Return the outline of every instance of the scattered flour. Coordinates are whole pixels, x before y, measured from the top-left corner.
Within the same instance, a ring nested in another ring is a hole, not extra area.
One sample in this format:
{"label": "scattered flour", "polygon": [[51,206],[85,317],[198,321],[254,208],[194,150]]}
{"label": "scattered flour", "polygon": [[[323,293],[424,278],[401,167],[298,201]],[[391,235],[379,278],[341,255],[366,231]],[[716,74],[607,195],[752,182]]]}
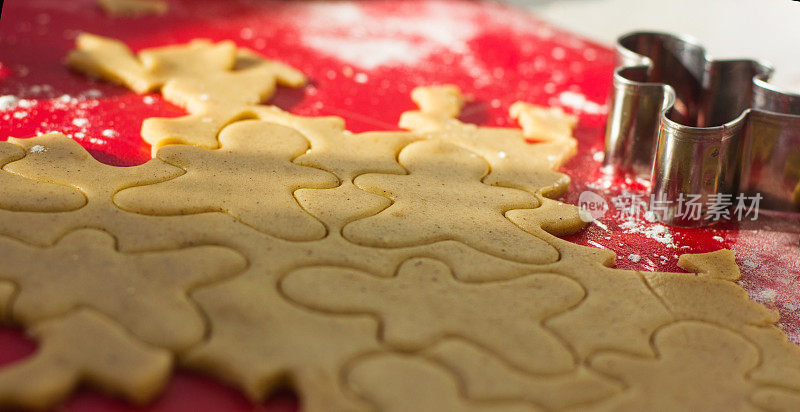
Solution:
{"label": "scattered flour", "polygon": [[560,105],[574,109],[575,111],[590,114],[603,114],[607,113],[608,108],[606,105],[597,103],[589,100],[582,94],[570,91],[564,91],[559,94],[557,100]]}
{"label": "scattered flour", "polygon": [[0,111],[5,111],[16,107],[19,101],[17,97],[13,95],[2,95],[0,98]]}
{"label": "scattered flour", "polygon": [[670,232],[668,227],[662,224],[655,224],[649,225],[631,220],[620,224],[620,227],[627,233],[635,233],[642,234],[648,238],[655,240],[669,248],[677,248],[677,246],[674,242],[673,236]]}
{"label": "scattered flour", "polygon": [[787,334],[791,341],[800,344],[800,317],[797,312],[800,307],[800,292],[797,287],[797,283],[800,278],[800,250],[797,246],[797,233],[765,230],[741,230],[730,247],[740,259],[739,261],[742,278],[736,282],[746,289],[751,298],[770,308],[778,310],[781,316],[780,326]]}
{"label": "scattered flour", "polygon": [[82,92],[82,96],[88,98],[92,99],[96,99],[101,97],[104,95],[103,94],[100,90],[96,89],[90,89],[83,93]]}
{"label": "scattered flour", "polygon": [[304,15],[298,20],[303,22],[303,42],[308,46],[324,54],[366,69],[371,69],[382,66],[401,65],[413,65],[441,49],[446,49],[459,53],[465,53],[468,49],[467,43],[478,33],[478,27],[468,17],[453,13],[453,8],[437,2],[421,3],[419,13],[376,16],[369,14],[365,3],[350,1],[313,3],[300,9]]}
{"label": "scattered flour", "polygon": [[84,118],[75,118],[77,119],[73,119],[72,124],[78,127],[83,127],[87,126],[89,122],[88,119]]}
{"label": "scattered flour", "polygon": [[757,300],[760,301],[774,301],[777,295],[777,291],[773,289],[766,288],[764,289],[759,291],[755,293],[753,297]]}
{"label": "scattered flour", "polygon": [[41,153],[47,151],[46,147],[45,147],[42,145],[34,145],[30,150],[31,153]]}

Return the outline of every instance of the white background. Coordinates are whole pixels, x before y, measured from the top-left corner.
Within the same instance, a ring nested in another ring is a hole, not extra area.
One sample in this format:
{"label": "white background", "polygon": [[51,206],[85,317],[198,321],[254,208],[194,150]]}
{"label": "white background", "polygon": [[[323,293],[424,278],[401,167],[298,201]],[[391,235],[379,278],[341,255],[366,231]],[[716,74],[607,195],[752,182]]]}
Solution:
{"label": "white background", "polygon": [[755,58],[770,61],[776,69],[772,83],[785,89],[800,93],[800,2],[789,0],[506,0],[506,2],[525,8],[559,26],[590,38],[611,47],[619,35],[632,30],[653,30],[690,35],[697,38],[715,58]]}

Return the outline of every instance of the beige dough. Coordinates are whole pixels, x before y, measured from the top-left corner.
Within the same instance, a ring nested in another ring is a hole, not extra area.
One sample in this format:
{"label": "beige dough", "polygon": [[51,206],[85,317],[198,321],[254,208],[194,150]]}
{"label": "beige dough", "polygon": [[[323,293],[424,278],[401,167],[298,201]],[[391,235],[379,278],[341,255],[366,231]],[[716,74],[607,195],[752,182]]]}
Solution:
{"label": "beige dough", "polygon": [[164,15],[168,10],[168,3],[163,0],[97,0],[97,4],[109,15],[113,17],[138,16],[155,14],[156,15]]}
{"label": "beige dough", "polygon": [[201,315],[189,300],[186,292],[204,284],[224,279],[240,273],[246,266],[246,260],[235,251],[215,246],[194,247],[181,250],[130,254],[122,254],[116,251],[115,239],[106,233],[90,229],[68,233],[51,248],[38,249],[9,239],[0,239],[0,248],[4,254],[0,277],[15,282],[20,292],[15,296],[12,314],[15,321],[26,325],[63,314],[82,306],[95,308],[123,325],[144,341],[174,351],[180,351],[200,341],[204,332]]}
{"label": "beige dough", "polygon": [[[420,350],[448,336],[459,336],[474,342],[502,355],[518,367],[540,373],[561,373],[570,371],[575,367],[572,355],[553,335],[541,328],[540,321],[577,304],[583,297],[583,291],[579,284],[564,277],[548,274],[539,274],[497,283],[465,284],[455,280],[446,265],[432,259],[413,259],[402,263],[395,278],[379,278],[347,269],[318,267],[303,269],[289,274],[281,284],[282,291],[291,299],[313,308],[334,312],[374,314],[380,320],[382,341],[403,350]],[[506,322],[499,322],[496,312],[497,308],[504,308]]]}
{"label": "beige dough", "polygon": [[[292,163],[293,159],[305,153],[309,147],[307,140],[296,130],[266,122],[252,120],[239,122],[225,129],[220,135],[221,149],[212,151],[190,146],[169,146],[158,152],[159,159],[188,171],[183,176],[159,184],[128,189],[117,194],[114,201],[124,209],[144,214],[163,215],[176,215],[209,212],[226,212],[255,229],[283,239],[299,241],[321,239],[327,234],[324,225],[303,210],[292,195],[299,188],[330,188],[339,185],[336,176],[321,170]],[[159,203],[151,202],[154,198],[162,199]]]}
{"label": "beige dough", "polygon": [[488,351],[461,339],[450,339],[433,346],[426,351],[426,355],[456,373],[463,383],[466,396],[471,399],[487,400],[520,399],[546,410],[562,410],[568,407],[602,400],[618,394],[623,390],[623,385],[605,378],[601,375],[584,366],[578,366],[572,371],[561,374],[533,374],[520,370],[501,360]]}
{"label": "beige dough", "polygon": [[793,410],[800,399],[800,352],[775,325],[776,315],[755,303],[735,283],[740,274],[730,251],[683,256],[678,263],[690,273],[645,273],[614,269],[614,252],[576,245],[559,238],[584,228],[575,208],[551,198],[567,189],[568,178],[553,170],[575,151],[575,118],[558,110],[516,102],[510,112],[523,129],[478,127],[457,120],[465,101],[456,86],[417,88],[411,96],[419,108],[400,117],[404,132],[349,133],[341,118],[303,118],[260,103],[274,95],[277,85],[300,87],[306,80],[298,71],[225,42],[199,41],[133,53],[121,42],[83,34],[69,60],[72,68],[142,91],[160,91],[167,100],[185,107],[190,115],[173,119],[147,119],[142,136],[153,145],[155,158],[141,166],[122,168],[101,165],[74,141],[56,133],[0,144],[0,318],[25,328],[41,344],[36,356],[0,369],[0,405],[49,407],[63,400],[81,381],[141,403],[161,391],[174,357],[179,365],[230,383],[258,403],[282,385],[297,390],[304,411],[425,410]]}
{"label": "beige dough", "polygon": [[677,322],[655,332],[653,346],[659,355],[657,359],[644,359],[624,354],[612,353],[598,354],[590,359],[590,365],[598,371],[620,379],[628,386],[624,392],[592,409],[610,411],[639,411],[656,409],[660,410],[745,411],[756,410],[747,400],[754,386],[746,377],[747,373],[758,365],[759,359],[758,349],[741,336],[729,330],[708,324],[696,322]]}
{"label": "beige dough", "polygon": [[83,33],[76,40],[77,48],[68,55],[69,66],[90,76],[104,78],[127,86],[139,93],[160,89],[165,99],[188,110],[190,115],[177,118],[150,118],[143,123],[142,136],[153,148],[153,155],[161,147],[168,144],[189,144],[207,148],[218,148],[217,136],[223,127],[238,119],[252,117],[253,105],[273,96],[277,84],[290,87],[300,87],[307,81],[300,72],[284,64],[266,59],[247,49],[237,49],[233,42],[225,41],[214,44],[206,40],[196,40],[184,45],[141,50],[136,57],[125,44],[112,39]]}
{"label": "beige dough", "polygon": [[[512,106],[511,116],[521,121],[523,131],[507,128],[486,128],[462,123],[455,119],[463,103],[459,90],[451,85],[419,89],[412,92],[412,98],[421,110],[403,113],[399,123],[402,128],[421,133],[428,138],[452,141],[483,157],[490,165],[491,173],[482,180],[486,184],[515,188],[550,197],[558,196],[565,191],[569,183],[569,177],[553,170],[576,152],[576,142],[571,136],[571,129],[576,125],[576,118],[561,111],[518,102]],[[538,140],[537,144],[528,144],[527,139]],[[545,134],[542,130],[554,130]]]}
{"label": "beige dough", "polygon": [[0,325],[10,324],[11,320],[12,300],[16,291],[16,287],[14,283],[5,280],[0,282]]}
{"label": "beige dough", "polygon": [[[486,185],[480,180],[489,173],[489,165],[474,153],[448,142],[430,140],[409,144],[400,154],[398,161],[408,171],[408,175],[389,175],[367,174],[357,177],[353,183],[361,189],[390,198],[393,202],[391,206],[374,216],[359,220],[343,227],[344,238],[359,244],[378,247],[396,247],[430,243],[440,240],[455,240],[490,254],[512,260],[539,264],[555,262],[558,258],[558,252],[544,241],[521,230],[503,216],[510,209],[533,209],[539,206],[536,196],[523,191]],[[452,166],[446,169],[440,167],[443,163]]]}
{"label": "beige dough", "polygon": [[524,412],[532,412],[538,409],[520,402],[480,402],[465,400],[460,395],[457,380],[445,370],[419,358],[400,355],[377,355],[361,360],[347,375],[347,381],[354,390],[373,403],[380,406],[380,410],[390,412],[418,411],[423,412]]}
{"label": "beige dough", "polygon": [[24,157],[25,153],[20,147],[6,142],[0,142],[0,209],[36,212],[55,212],[79,209],[86,204],[86,199],[79,191],[63,186],[25,179],[2,168],[8,162],[18,160]]}
{"label": "beige dough", "polygon": [[18,406],[34,409],[43,409],[51,406],[63,398],[83,383],[125,398],[133,403],[146,403],[158,395],[169,378],[172,368],[172,357],[168,351],[139,342],[115,322],[89,309],[78,309],[65,316],[41,322],[29,329],[29,333],[39,341],[39,347],[33,356],[5,367],[0,374],[0,406],[7,407]]}
{"label": "beige dough", "polygon": [[796,411],[800,408],[800,395],[796,392],[788,391],[778,388],[768,388],[759,390],[755,393],[751,399],[753,403],[762,408],[768,410],[787,412]]}

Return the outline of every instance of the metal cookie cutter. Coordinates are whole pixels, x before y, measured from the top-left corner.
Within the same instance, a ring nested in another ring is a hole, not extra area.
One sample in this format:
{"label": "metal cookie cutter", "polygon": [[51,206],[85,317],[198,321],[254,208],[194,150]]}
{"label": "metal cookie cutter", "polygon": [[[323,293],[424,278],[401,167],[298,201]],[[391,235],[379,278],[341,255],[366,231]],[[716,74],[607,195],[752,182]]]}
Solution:
{"label": "metal cookie cutter", "polygon": [[753,198],[760,195],[760,208],[787,212],[800,211],[800,95],[778,90],[766,82],[774,70],[768,64],[754,60],[713,60],[694,39],[655,32],[635,32],[619,37],[617,47],[617,60],[605,141],[605,163],[620,171],[651,179],[651,198],[663,201],[657,217],[664,223],[685,226],[701,226],[712,222],[706,208],[700,215],[687,216],[681,205],[691,195],[704,204],[719,201],[721,195],[728,196],[734,205],[740,194]]}

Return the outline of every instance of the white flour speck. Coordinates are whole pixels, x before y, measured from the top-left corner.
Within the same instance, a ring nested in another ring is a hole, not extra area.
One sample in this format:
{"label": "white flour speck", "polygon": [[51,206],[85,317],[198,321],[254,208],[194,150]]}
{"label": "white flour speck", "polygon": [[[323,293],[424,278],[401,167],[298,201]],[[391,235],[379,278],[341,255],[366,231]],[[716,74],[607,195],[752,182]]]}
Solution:
{"label": "white flour speck", "polygon": [[48,149],[42,145],[34,145],[30,150],[31,153],[41,153],[46,151]]}
{"label": "white flour speck", "polygon": [[100,90],[96,89],[90,89],[83,93],[82,95],[88,98],[96,99],[97,98],[102,97],[102,93]]}
{"label": "white flour speck", "polygon": [[18,104],[19,100],[16,96],[12,95],[2,95],[0,98],[0,110],[4,111],[16,107]]}
{"label": "white flour speck", "polygon": [[434,2],[421,4],[418,12],[413,15],[389,15],[377,17],[369,14],[359,2],[343,2],[315,2],[299,11],[297,18],[298,24],[302,24],[304,34],[302,40],[306,45],[324,54],[366,69],[395,65],[412,65],[443,49],[461,53],[468,51],[468,43],[478,31],[477,25],[461,13],[454,13],[452,7]]}
{"label": "white flour speck", "polygon": [[603,114],[607,112],[607,109],[605,105],[596,103],[589,100],[582,94],[569,91],[564,91],[558,95],[558,101],[562,106],[569,107],[576,110],[590,114]]}
{"label": "white flour speck", "polygon": [[115,130],[109,129],[104,129],[101,134],[105,137],[111,138],[119,136],[118,135],[118,134]]}
{"label": "white flour speck", "polygon": [[754,297],[756,300],[763,301],[774,301],[777,295],[777,292],[773,289],[772,289],[767,288],[762,290],[755,293]]}
{"label": "white flour speck", "polygon": [[675,248],[678,246],[673,243],[673,237],[667,226],[660,224],[655,224],[647,226],[641,222],[637,222],[630,220],[619,225],[627,233],[637,233],[642,234],[648,238],[658,241],[660,243],[664,244],[669,248]]}
{"label": "white flour speck", "polygon": [[78,127],[85,127],[89,123],[88,119],[84,118],[75,118],[77,119],[73,119],[72,124]]}

